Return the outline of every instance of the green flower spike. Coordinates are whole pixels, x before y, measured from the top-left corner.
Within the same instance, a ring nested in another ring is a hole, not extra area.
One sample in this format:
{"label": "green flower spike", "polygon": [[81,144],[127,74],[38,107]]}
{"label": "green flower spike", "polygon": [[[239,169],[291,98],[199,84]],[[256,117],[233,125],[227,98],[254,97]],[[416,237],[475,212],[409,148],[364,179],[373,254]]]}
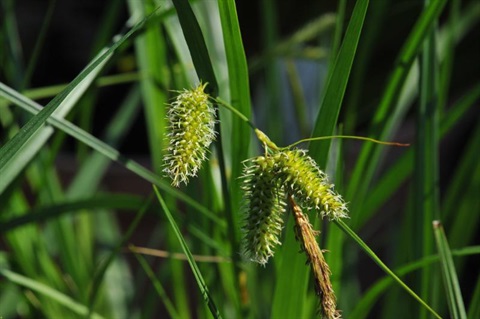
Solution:
{"label": "green flower spike", "polygon": [[275,246],[280,245],[279,237],[281,233],[286,203],[284,202],[285,194],[278,180],[274,175],[274,168],[276,164],[272,157],[266,157],[260,156],[246,161],[243,176],[243,186],[246,215],[243,228],[244,232],[243,243],[244,253],[247,258],[264,266],[272,255],[273,256]]}
{"label": "green flower spike", "polygon": [[334,185],[329,183],[327,175],[321,171],[314,160],[306,154],[304,150],[294,149],[296,150],[287,150],[276,153],[273,157],[278,166],[278,170],[279,176],[288,193],[293,195],[301,204],[304,208],[319,210],[322,217],[327,217],[331,220],[335,220],[348,217],[348,210],[346,204],[340,195],[333,190]]}
{"label": "green flower spike", "polygon": [[167,153],[165,156],[165,167],[164,171],[169,175],[172,180],[172,185],[178,187],[180,183],[188,183],[189,177],[195,177],[207,155],[208,147],[215,138],[216,134],[214,129],[215,123],[215,111],[209,100],[209,95],[203,92],[207,84],[199,84],[195,89],[182,91],[170,105],[167,115],[169,123],[168,144]]}

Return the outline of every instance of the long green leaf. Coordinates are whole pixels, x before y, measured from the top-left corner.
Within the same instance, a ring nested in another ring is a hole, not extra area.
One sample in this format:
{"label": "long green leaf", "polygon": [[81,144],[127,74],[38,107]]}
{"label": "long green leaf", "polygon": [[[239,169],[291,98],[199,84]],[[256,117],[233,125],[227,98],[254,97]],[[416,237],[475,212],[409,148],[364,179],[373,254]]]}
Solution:
{"label": "long green leaf", "polygon": [[[229,0],[219,2],[219,8],[223,31],[223,36],[227,58],[229,77],[229,83],[230,99],[234,103],[237,110],[248,118],[252,115],[248,73],[248,69],[244,50],[234,1]],[[232,161],[232,174],[234,178],[232,180],[232,204],[237,205],[239,201],[239,187],[236,177],[240,176],[241,166],[241,161],[248,157],[249,144],[251,135],[250,128],[242,119],[235,116],[232,119],[231,139],[232,151],[231,158],[235,160]],[[234,219],[236,225],[238,220]]]}
{"label": "long green leaf", "polygon": [[[386,174],[379,176],[380,180],[374,184],[373,188],[365,199],[365,203],[361,210],[362,214],[353,214],[352,218],[352,222],[356,229],[360,227],[376,212],[377,208],[384,203],[405,180],[410,175],[413,168],[413,150],[409,149]],[[453,40],[455,44],[460,43],[467,33],[474,28],[475,24],[480,15],[480,3],[471,3],[469,6],[465,7],[462,13],[460,21],[455,25],[454,34],[451,35],[447,27],[443,27],[438,37],[439,49],[439,61],[443,62],[444,56],[443,52],[448,52],[447,41],[448,37],[453,36]],[[480,88],[477,83],[459,100],[446,111],[442,116],[440,124],[440,138],[443,138],[459,120],[478,98],[478,94],[480,94]],[[402,89],[397,108],[405,108],[399,105],[408,105],[413,103],[413,99],[416,94],[415,86],[409,85],[418,81],[418,76],[409,74]],[[395,116],[398,112],[389,115],[389,121],[393,123],[399,121],[400,116]],[[410,73],[417,68],[414,64]],[[347,116],[353,116],[351,111]]]}
{"label": "long green leaf", "polygon": [[[411,242],[405,241],[404,250],[411,249],[416,258],[434,253],[433,232],[431,226],[432,220],[440,218],[439,197],[439,139],[438,128],[439,106],[438,101],[439,97],[438,86],[439,67],[436,55],[437,44],[435,34],[436,21],[435,19],[424,41],[420,59],[420,102],[416,114],[416,124],[414,180],[413,187],[413,201],[414,209],[410,210],[411,217],[409,220],[410,224],[408,228],[413,231],[409,237]],[[421,286],[420,296],[428,302],[433,302],[435,297],[431,287],[434,280],[435,270],[431,267],[424,267],[419,282]],[[420,318],[426,319],[428,315],[423,307],[420,314]]]}
{"label": "long green leaf", "polygon": [[[400,93],[414,60],[418,53],[425,38],[444,7],[446,0],[435,0],[424,10],[410,33],[401,50],[397,59],[396,65],[389,78],[380,103],[378,109],[372,122],[372,127],[377,132],[381,132],[375,136],[381,140],[387,140],[396,124],[397,118],[390,115],[395,112],[394,107],[398,100]],[[371,143],[366,143],[363,147],[351,178],[347,191],[347,198],[351,199],[360,207],[361,202],[364,198],[378,166],[378,162],[382,152],[382,148],[378,145]]]}
{"label": "long green leaf", "polygon": [[383,1],[377,1],[370,8],[367,19],[368,23],[365,25],[362,36],[362,40],[359,45],[356,59],[360,62],[355,64],[353,68],[346,102],[343,108],[343,114],[345,114],[344,127],[344,131],[348,134],[355,132],[355,128],[360,116],[362,107],[362,96],[364,96],[365,83],[369,80],[367,72],[372,61],[374,52],[379,39],[379,35],[383,30],[383,22],[388,19],[387,8],[391,4],[392,0],[385,0]]}
{"label": "long green leaf", "polygon": [[6,63],[2,67],[7,77],[15,87],[22,87],[22,79],[24,75],[24,66],[22,62],[22,51],[19,31],[18,28],[18,24],[16,20],[15,7],[15,1],[11,0],[0,2],[2,14],[2,40],[4,46],[2,49],[4,55],[7,56],[10,63]]}
{"label": "long green leaf", "polygon": [[[336,57],[330,77],[326,86],[325,93],[316,121],[312,135],[314,137],[332,135],[336,126],[338,117],[344,96],[359,40],[369,2],[368,0],[361,0],[356,3],[353,13],[347,28],[346,33],[337,57]],[[325,167],[331,142],[330,139],[320,143],[311,143],[309,147],[311,156],[315,158],[320,164]]]}
{"label": "long green leaf", "polygon": [[412,290],[386,265],[381,260],[359,236],[352,230],[341,220],[335,222],[335,224],[358,244],[362,250],[364,250],[369,257],[388,275],[413,297],[415,299],[436,318],[441,318],[439,314],[437,313],[427,304]]}
{"label": "long green leaf", "polygon": [[27,212],[17,213],[12,214],[16,217],[7,220],[3,220],[0,224],[0,233],[2,234],[23,226],[34,223],[44,222],[62,215],[80,210],[97,209],[123,209],[128,210],[137,209],[141,206],[142,200],[136,196],[121,194],[116,194],[112,195],[102,195],[91,198],[73,201],[68,201],[64,203],[59,203],[49,206],[42,206],[31,209]]}
{"label": "long green leaf", "polygon": [[[356,4],[341,47],[333,67],[332,76],[329,80],[319,114],[316,121],[313,136],[332,135],[336,125],[338,115],[342,102],[356,50],[369,1],[363,0]],[[279,264],[279,273],[272,308],[272,316],[292,318],[304,315],[305,307],[304,299],[308,283],[308,270],[304,264],[304,259],[298,255],[298,244],[288,228],[287,237],[281,248],[281,255],[282,259]],[[317,159],[322,165],[326,165],[330,143],[311,143],[309,147],[311,156]],[[290,302],[285,302],[286,298]]]}
{"label": "long green leaf", "polygon": [[440,221],[434,221],[433,224],[434,233],[440,258],[440,263],[441,263],[445,289],[447,294],[447,301],[450,311],[451,319],[466,319],[467,316],[455,268],[450,248],[442,225]]}
{"label": "long green leaf", "polygon": [[[445,225],[449,225],[449,241],[453,247],[461,247],[471,242],[477,236],[480,220],[480,214],[472,214],[472,211],[478,211],[480,206],[480,199],[478,195],[480,192],[480,167],[477,156],[480,143],[480,122],[477,122],[469,138],[464,147],[464,150],[455,169],[455,174],[444,197],[442,208],[442,212],[445,219]],[[459,265],[460,273],[463,267]]]}
{"label": "long green leaf", "polygon": [[165,289],[146,260],[142,255],[135,253],[135,256],[140,264],[142,268],[152,283],[158,295],[164,304],[167,311],[171,319],[172,318],[181,318],[176,309],[174,305],[170,299]]}
{"label": "long green leaf", "polygon": [[[88,308],[85,306],[77,302],[68,296],[44,284],[6,269],[0,269],[0,274],[12,282],[32,290],[36,292],[44,295],[48,297],[71,310],[73,312],[79,315],[84,316],[88,315]],[[98,314],[94,313],[90,316],[94,319],[102,319],[103,317]]]}
{"label": "long green leaf", "polygon": [[[409,149],[406,153],[399,158],[396,163],[391,166],[388,172],[384,173],[376,183],[374,187],[370,192],[363,207],[364,213],[361,219],[357,219],[356,227],[362,227],[364,222],[366,222],[377,209],[387,201],[391,196],[405,181],[411,174],[413,167],[413,150]],[[454,128],[461,118],[467,114],[467,111],[473,107],[475,102],[480,98],[480,84],[477,84],[453,105],[449,109],[444,115],[440,124],[439,133],[441,139]],[[448,216],[448,211],[447,207],[453,207],[457,200],[447,200],[448,204],[444,208]],[[452,191],[460,188],[451,186]],[[456,198],[456,196],[447,196],[447,198]]]}
{"label": "long green leaf", "polygon": [[[223,228],[225,223],[208,209],[179,190],[172,187],[161,178],[138,163],[123,156],[115,149],[88,133],[82,130],[73,124],[63,119],[57,118],[54,114],[46,121],[50,124],[82,142],[114,161],[119,163],[142,178],[156,185],[171,195],[185,202],[202,213]],[[8,100],[24,109],[32,114],[36,114],[41,108],[39,104],[23,96],[17,92],[1,83],[0,84],[0,94],[4,95]]]}
{"label": "long green leaf", "polygon": [[[387,290],[395,281],[388,275],[381,279],[380,279],[370,287],[368,289],[363,295],[361,300],[359,300],[350,315],[353,318],[363,319],[364,318],[369,318],[369,312],[378,300],[381,294]],[[401,277],[409,274],[414,271],[422,268],[428,265],[439,261],[439,255],[429,255],[417,261],[401,266],[393,271]],[[480,254],[480,246],[471,246],[460,249],[452,250],[452,256],[463,256],[476,255]]]}
{"label": "long green leaf", "polygon": [[184,252],[187,257],[188,262],[193,273],[197,283],[199,287],[205,302],[214,318],[222,318],[212,298],[201,273],[197,265],[179,228],[166,204],[158,190],[158,188],[154,185],[154,189],[160,204],[174,232],[177,237]]}
{"label": "long green leaf", "polygon": [[130,224],[127,230],[115,247],[110,253],[105,261],[101,265],[97,270],[93,278],[92,285],[88,301],[89,316],[93,313],[98,297],[100,286],[107,270],[117,256],[121,251],[123,247],[127,244],[137,227],[143,217],[150,206],[152,201],[152,195],[148,200],[144,202],[142,206],[137,213],[134,219]]}
{"label": "long green leaf", "polygon": [[[66,195],[69,198],[79,198],[90,195],[96,191],[99,184],[106,172],[110,163],[110,159],[97,152],[93,152],[89,157],[84,160],[75,177],[69,186]],[[139,111],[140,93],[138,87],[135,85],[127,95],[117,111],[106,127],[102,139],[109,145],[116,148],[133,125],[137,114]],[[89,184],[89,188],[84,186]]]}
{"label": "long green leaf", "polygon": [[[60,114],[65,114],[66,110],[58,107],[70,104],[61,104],[68,98],[74,98],[78,93],[79,88],[83,89],[82,81],[91,75],[96,69],[100,67],[112,56],[116,49],[142,27],[146,20],[142,20],[121,37],[105,51],[96,57],[64,90],[57,95],[35,116],[27,122],[21,130],[0,149],[0,175],[3,176],[7,171],[14,170],[19,171],[17,160],[21,154],[20,152],[26,145],[29,139],[34,138],[50,116],[59,108]],[[0,195],[4,191],[11,181],[5,178],[0,179]],[[12,96],[5,96],[8,92],[0,88],[0,93],[9,100]]]}
{"label": "long green leaf", "polygon": [[36,42],[26,69],[24,77],[22,83],[22,89],[28,86],[30,82],[33,71],[37,65],[41,50],[44,46],[47,33],[48,29],[51,24],[54,11],[56,7],[56,1],[49,1],[48,9],[43,20],[43,22],[38,34]]}
{"label": "long green leaf", "polygon": [[218,93],[218,87],[216,77],[214,73],[212,64],[202,32],[194,13],[188,1],[189,0],[173,0],[183,32],[185,38],[189,48],[196,71],[200,80],[204,82],[208,82],[209,84],[206,89],[208,90],[211,95],[216,96]]}
{"label": "long green leaf", "polygon": [[305,295],[308,287],[309,273],[309,269],[305,264],[305,257],[299,253],[300,246],[296,239],[295,232],[292,230],[294,223],[293,217],[289,216],[286,226],[287,230],[281,247],[275,256],[276,268],[277,272],[271,314],[271,318],[281,318],[285,315],[285,318],[303,318],[307,315],[306,310]]}
{"label": "long green leaf", "polygon": [[[146,26],[144,34],[135,39],[135,43],[136,55],[139,66],[141,77],[142,98],[144,103],[145,117],[153,166],[156,173],[160,173],[162,170],[163,160],[162,162],[163,144],[166,124],[165,121],[166,116],[165,107],[167,100],[167,95],[166,91],[169,87],[169,75],[167,67],[165,42],[159,24],[150,24]],[[133,0],[128,2],[133,16],[144,16],[150,14],[154,9],[154,1],[139,1]]]}
{"label": "long green leaf", "polygon": [[477,280],[474,291],[472,294],[470,305],[468,312],[468,319],[472,319],[479,318],[480,316],[480,277],[477,277]]}
{"label": "long green leaf", "polygon": [[[218,1],[218,3],[228,68],[228,90],[230,94],[230,100],[239,112],[250,118],[252,113],[251,106],[250,90],[248,68],[239,25],[235,4],[234,0]],[[234,298],[234,303],[238,300],[240,273],[238,261],[240,260],[239,247],[239,235],[240,215],[238,212],[240,205],[241,195],[240,184],[237,177],[240,176],[242,168],[241,162],[248,157],[251,132],[249,126],[236,116],[232,116],[231,123],[231,141],[230,139],[231,153],[230,155],[232,160],[231,167],[230,192],[231,200],[227,201],[231,206],[226,217],[228,222],[229,230],[229,237],[232,248],[231,256],[233,260],[233,281],[237,289],[233,290],[231,298]]]}

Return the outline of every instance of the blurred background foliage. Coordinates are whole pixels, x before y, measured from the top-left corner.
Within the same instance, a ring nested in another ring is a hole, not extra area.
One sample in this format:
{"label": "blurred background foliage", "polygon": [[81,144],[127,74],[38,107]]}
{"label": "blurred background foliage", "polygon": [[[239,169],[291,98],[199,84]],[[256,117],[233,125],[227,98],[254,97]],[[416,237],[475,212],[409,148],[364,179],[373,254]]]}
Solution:
{"label": "blurred background foliage", "polygon": [[[177,16],[189,17],[185,2],[156,0],[72,1],[0,0],[0,145],[5,159],[13,157],[0,171],[0,318],[72,318],[90,316],[100,318],[208,318],[212,300],[224,318],[311,318],[317,315],[318,302],[305,259],[294,239],[291,216],[287,219],[282,246],[265,269],[241,259],[238,245],[241,221],[238,183],[241,161],[262,151],[246,125],[221,108],[221,136],[199,177],[178,190],[170,187],[162,172],[166,104],[180,89],[193,87],[205,73],[194,60],[202,54],[192,50],[185,39],[201,30],[207,48],[216,83],[209,81],[214,92],[247,115],[280,146],[317,133],[359,135],[412,144],[407,148],[376,146],[356,141],[338,140],[303,145],[326,171],[349,204],[351,219],[345,222],[429,305],[443,317],[480,318],[479,236],[480,198],[480,167],[478,160],[480,140],[480,3],[474,0],[244,1],[190,1],[200,28],[180,23]],[[346,318],[431,318],[426,309],[397,286],[360,250],[359,246],[333,224],[315,221],[321,247],[326,250],[340,309]],[[32,117],[28,100],[61,108],[56,117],[77,127],[43,126],[14,152],[5,147]],[[184,239],[198,264],[211,299],[205,304],[197,286],[178,236]],[[96,57],[151,12],[153,16],[99,62]],[[157,185],[165,201],[161,207],[151,184]],[[70,84],[70,95],[63,101],[60,93]],[[179,227],[178,232],[171,227],[168,210]],[[441,220],[443,227],[432,228],[432,220]],[[452,253],[455,269],[447,267]],[[83,85],[72,81],[80,73]],[[331,114],[333,121],[317,115]]]}

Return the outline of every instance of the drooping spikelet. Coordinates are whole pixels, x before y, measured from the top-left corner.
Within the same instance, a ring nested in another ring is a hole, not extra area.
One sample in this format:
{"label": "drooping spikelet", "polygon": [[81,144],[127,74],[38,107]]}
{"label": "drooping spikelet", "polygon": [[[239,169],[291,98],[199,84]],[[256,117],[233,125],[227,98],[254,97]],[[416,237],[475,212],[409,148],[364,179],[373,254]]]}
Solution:
{"label": "drooping spikelet", "polygon": [[277,164],[278,177],[286,188],[286,192],[293,195],[300,203],[304,207],[308,209],[313,208],[320,211],[321,217],[327,217],[331,220],[348,217],[346,204],[340,195],[333,190],[333,184],[329,183],[327,175],[321,171],[314,160],[306,154],[304,150],[294,149],[296,150],[288,150],[280,151],[272,156]]}
{"label": "drooping spikelet", "polygon": [[206,158],[209,145],[215,138],[215,111],[209,100],[209,96],[204,91],[206,84],[200,84],[195,89],[185,90],[179,94],[176,98],[170,105],[167,115],[169,123],[168,144],[164,171],[170,176],[173,185],[178,187],[181,182],[187,184],[189,177],[195,177],[202,163]]}
{"label": "drooping spikelet", "polygon": [[321,305],[321,310],[322,318],[331,319],[337,319],[341,318],[340,311],[336,309],[336,297],[330,280],[331,272],[329,267],[317,242],[315,237],[320,233],[314,230],[307,216],[303,214],[301,208],[297,205],[292,196],[289,196],[289,201],[294,216],[296,240],[300,242],[302,249],[307,256],[307,260],[311,267],[314,276],[315,289],[320,299]]}
{"label": "drooping spikelet", "polygon": [[278,180],[274,175],[274,168],[276,164],[272,157],[266,157],[260,156],[246,161],[243,174],[244,206],[246,214],[243,229],[244,233],[243,240],[243,246],[244,252],[247,258],[264,266],[272,255],[273,256],[275,246],[280,245],[279,237],[281,233],[283,222],[283,214],[285,210],[284,192]]}

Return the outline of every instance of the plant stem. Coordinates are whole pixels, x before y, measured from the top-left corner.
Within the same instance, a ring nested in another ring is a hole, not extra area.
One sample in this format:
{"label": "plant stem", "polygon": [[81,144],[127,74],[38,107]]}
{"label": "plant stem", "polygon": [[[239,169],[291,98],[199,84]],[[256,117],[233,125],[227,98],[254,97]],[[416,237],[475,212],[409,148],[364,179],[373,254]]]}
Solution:
{"label": "plant stem", "polygon": [[[280,149],[288,149],[292,147],[305,142],[314,141],[324,140],[336,138],[352,139],[361,140],[367,141],[379,144],[386,145],[406,147],[411,145],[408,143],[388,142],[366,137],[359,136],[341,135],[333,135],[331,136],[313,137],[300,140]],[[251,121],[243,114],[234,107],[218,97],[213,99],[220,105],[224,107],[229,110],[240,118],[248,124],[258,135],[259,130],[255,126],[253,122]],[[263,143],[265,141],[259,137],[259,138]],[[277,150],[277,147],[272,148]],[[265,137],[267,136],[262,132]]]}
{"label": "plant stem", "polygon": [[290,148],[304,142],[315,141],[331,139],[335,138],[352,139],[362,140],[384,145],[388,145],[406,147],[410,145],[411,144],[406,143],[390,142],[382,141],[367,137],[358,136],[342,135],[333,135],[329,136],[315,137],[310,138],[302,139],[287,146],[284,148]]}
{"label": "plant stem", "polygon": [[234,107],[225,101],[218,97],[217,98],[213,98],[215,102],[229,110],[240,118],[248,124],[251,128],[255,130],[256,128],[256,126],[243,114]]}
{"label": "plant stem", "polygon": [[341,220],[334,220],[335,224],[358,244],[376,264],[395,281],[404,289],[426,309],[432,313],[435,317],[441,319],[441,316],[434,310],[423,300],[410,288],[390,269],[384,264],[381,260],[359,236],[344,222]]}

